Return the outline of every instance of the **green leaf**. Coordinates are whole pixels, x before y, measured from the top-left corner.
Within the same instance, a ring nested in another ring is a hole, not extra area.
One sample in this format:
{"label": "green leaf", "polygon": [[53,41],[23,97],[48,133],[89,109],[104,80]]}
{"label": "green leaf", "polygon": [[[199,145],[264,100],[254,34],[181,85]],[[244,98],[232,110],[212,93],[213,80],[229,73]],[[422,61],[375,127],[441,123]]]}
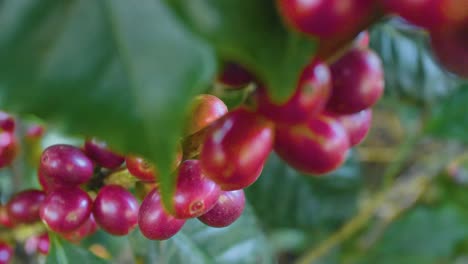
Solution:
{"label": "green leaf", "polygon": [[211,48],[187,30],[160,0],[145,0],[136,2],[121,0],[110,1],[74,0],[67,1],[51,0],[38,1],[28,0],[8,0],[2,2],[0,13],[0,58],[0,82],[3,86],[0,92],[1,103],[8,109],[24,113],[32,113],[49,121],[55,121],[70,133],[97,136],[109,142],[112,147],[124,152],[135,152],[146,156],[156,163],[161,173],[161,187],[164,201],[169,201],[174,181],[169,172],[172,157],[181,133],[186,109],[192,97],[200,92],[211,80],[215,70],[215,58]]}
{"label": "green leaf", "polygon": [[339,170],[329,175],[317,177],[308,175],[303,175],[290,167],[276,155],[272,154],[264,168],[261,176],[254,185],[246,189],[248,198],[256,212],[261,218],[264,225],[270,229],[278,229],[291,228],[303,230],[307,232],[325,232],[336,228],[355,213],[358,193],[361,183],[358,163],[352,158]]}
{"label": "green leaf", "polygon": [[422,104],[428,103],[432,103],[451,94],[456,87],[459,80],[454,76],[450,74],[440,67],[432,55],[428,42],[428,33],[422,30],[410,27],[398,21],[392,21],[374,26],[371,32],[371,46],[379,55],[382,59],[384,67],[387,94],[402,99]]}
{"label": "green leaf", "polygon": [[294,90],[301,70],[310,60],[315,51],[315,42],[311,39],[287,30],[281,20],[275,6],[275,1],[269,0],[239,0],[235,1],[229,0],[168,0],[186,22],[196,32],[204,37],[214,45],[222,58],[239,62],[249,68],[266,84],[274,100],[281,101],[288,97]]}
{"label": "green leaf", "polygon": [[468,116],[466,110],[466,104],[468,101],[468,85],[462,85],[457,93],[441,102],[432,109],[432,113],[428,121],[426,129],[427,133],[440,138],[459,140],[463,142],[468,142]]}
{"label": "green leaf", "polygon": [[64,240],[55,235],[50,235],[51,241],[51,248],[46,260],[46,264],[58,264],[56,263],[65,264],[76,264],[91,263],[95,264],[106,263],[108,262],[96,256],[89,251],[78,246],[70,244]]}
{"label": "green leaf", "polygon": [[448,263],[456,245],[465,238],[468,233],[468,229],[466,226],[466,215],[461,208],[453,204],[447,203],[435,208],[420,206],[414,209],[391,225],[380,242],[369,252],[364,256],[365,261],[361,261],[358,263],[397,263],[401,264],[424,263]]}
{"label": "green leaf", "polygon": [[247,206],[243,214],[235,223],[225,228],[214,228],[206,226],[195,219],[189,220],[181,231],[174,237],[166,241],[151,241],[143,237],[140,232],[134,232],[129,236],[130,244],[133,248],[135,255],[144,261],[144,263],[160,263],[177,264],[181,263],[200,264],[210,263],[235,264],[248,264],[252,263],[265,264],[275,263],[273,254],[267,240],[257,224],[250,208]]}

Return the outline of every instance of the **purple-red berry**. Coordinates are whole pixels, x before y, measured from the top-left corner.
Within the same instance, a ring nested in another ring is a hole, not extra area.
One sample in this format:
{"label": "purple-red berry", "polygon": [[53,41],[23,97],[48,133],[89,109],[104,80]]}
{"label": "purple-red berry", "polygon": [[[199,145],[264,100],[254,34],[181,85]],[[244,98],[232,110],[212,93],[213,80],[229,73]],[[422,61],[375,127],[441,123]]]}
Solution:
{"label": "purple-red berry", "polygon": [[316,175],[328,173],[336,169],[343,164],[347,156],[349,145],[349,140],[345,129],[340,122],[333,118],[324,115],[320,115],[304,124],[295,126],[278,126],[276,130],[275,147],[277,154],[291,166],[297,170],[306,174],[316,174]]}
{"label": "purple-red berry", "polygon": [[140,207],[138,219],[138,224],[141,231],[143,235],[149,239],[154,240],[164,240],[168,239],[173,236],[182,228],[186,221],[187,220],[182,219],[178,219],[172,216],[166,212],[162,204],[161,197],[157,189],[155,189],[149,193],[142,203]]}
{"label": "purple-red berry", "polygon": [[333,85],[331,96],[327,105],[327,109],[331,112],[342,114],[349,114],[356,113],[371,107],[380,99],[383,94],[384,88],[384,75],[381,61],[377,54],[371,50],[355,48],[349,51],[331,66]]}
{"label": "purple-red berry", "polygon": [[41,205],[45,199],[46,195],[43,191],[37,190],[26,190],[21,192],[20,192],[11,198],[7,204],[7,210],[9,217],[13,222],[18,223],[32,223],[40,220],[39,214],[39,210]]}
{"label": "purple-red berry", "polygon": [[44,255],[48,255],[50,247],[50,241],[48,233],[44,233],[38,236],[32,236],[28,238],[25,242],[24,246],[26,253],[31,254],[29,255],[37,253]]}
{"label": "purple-red berry", "polygon": [[225,227],[230,225],[238,219],[241,215],[244,209],[245,205],[245,196],[243,190],[238,190],[234,191],[223,191],[219,197],[217,203],[210,211],[197,218],[202,222],[209,226],[216,227]]}
{"label": "purple-red berry", "polygon": [[2,131],[4,132],[0,132],[0,168],[6,167],[12,163],[18,152],[18,148],[17,141],[15,136],[12,132]]}
{"label": "purple-red berry", "polygon": [[72,187],[70,188],[63,188],[57,189],[48,193],[46,198],[40,208],[40,216],[43,222],[52,230],[59,233],[70,232],[80,227],[89,217],[92,207],[92,201],[87,193],[77,187]]}
{"label": "purple-red berry", "polygon": [[222,69],[220,74],[218,77],[218,81],[223,84],[229,87],[234,88],[241,88],[246,85],[255,80],[254,75],[250,72],[244,67],[237,63],[233,62],[225,62]]}
{"label": "purple-red berry", "polygon": [[98,140],[95,138],[86,140],[84,147],[84,151],[87,156],[98,164],[99,166],[110,169],[115,169],[119,167],[124,162],[125,158],[121,155],[111,150],[108,146],[106,142]]}
{"label": "purple-red berry", "polygon": [[221,191],[219,187],[215,182],[208,178],[202,173],[200,163],[198,160],[186,160],[179,167],[177,175],[177,183],[174,198],[174,216],[177,218],[192,218],[197,217],[205,213],[213,207],[218,200]]}
{"label": "purple-red berry", "polygon": [[3,131],[12,133],[15,129],[16,123],[14,117],[7,113],[6,112],[0,111],[0,131]]}
{"label": "purple-red berry", "polygon": [[206,94],[202,94],[195,97],[192,103],[191,108],[189,114],[187,118],[187,122],[185,130],[185,135],[190,135],[204,128],[221,117],[225,115],[228,111],[227,107],[224,102],[215,96]]}
{"label": "purple-red berry", "polygon": [[258,106],[258,112],[270,119],[276,122],[291,124],[295,124],[307,121],[309,119],[321,111],[325,106],[331,91],[331,74],[327,65],[317,60],[307,66],[303,71],[301,75],[295,92],[287,102],[281,104],[277,104],[271,101],[265,88],[258,89],[256,95]]}
{"label": "purple-red berry", "polygon": [[92,213],[89,217],[80,227],[70,232],[65,233],[61,233],[60,235],[67,240],[73,243],[77,243],[81,241],[83,239],[95,233],[98,229],[97,223],[96,223]]}
{"label": "purple-red berry", "polygon": [[51,146],[44,150],[41,157],[39,168],[44,176],[48,177],[58,184],[74,186],[87,182],[93,176],[94,170],[93,162],[78,148],[70,145],[59,144]]}
{"label": "purple-red berry", "polygon": [[224,190],[236,190],[244,188],[252,184],[259,176],[266,160],[272,149],[274,136],[273,124],[257,114],[243,108],[239,108],[230,112],[211,126],[205,137],[200,155],[200,161],[203,173],[218,184]]}
{"label": "purple-red berry", "polygon": [[119,236],[122,236],[127,234],[135,228],[137,224],[139,205],[135,197],[123,187],[116,185],[108,185],[100,189],[95,199],[93,209],[93,216],[99,226],[108,233]]}
{"label": "purple-red berry", "polygon": [[[156,165],[153,164],[146,160],[142,157],[135,155],[128,155],[125,159],[127,168],[130,173],[131,174],[138,179],[144,182],[157,182],[159,173]],[[176,154],[175,159],[173,165],[173,169],[175,170],[182,160],[183,154],[181,146],[179,144]]]}
{"label": "purple-red berry", "polygon": [[0,240],[0,264],[9,264],[11,261],[13,257],[13,252],[14,254],[13,248],[8,244],[7,243]]}
{"label": "purple-red berry", "polygon": [[372,109],[366,109],[354,114],[345,115],[327,114],[332,117],[336,118],[343,126],[347,132],[350,144],[350,147],[360,144],[364,140],[370,129],[372,121]]}

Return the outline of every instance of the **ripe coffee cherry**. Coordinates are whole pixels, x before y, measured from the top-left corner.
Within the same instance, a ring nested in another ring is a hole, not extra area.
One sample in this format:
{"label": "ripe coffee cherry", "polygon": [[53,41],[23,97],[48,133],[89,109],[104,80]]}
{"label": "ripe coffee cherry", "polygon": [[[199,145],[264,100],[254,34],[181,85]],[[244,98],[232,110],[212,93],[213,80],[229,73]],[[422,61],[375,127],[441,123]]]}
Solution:
{"label": "ripe coffee cherry", "polygon": [[44,176],[48,177],[58,184],[69,185],[78,185],[86,182],[93,176],[94,170],[92,161],[78,148],[68,145],[59,144],[48,147],[42,154],[39,169]]}
{"label": "ripe coffee cherry", "polygon": [[351,50],[331,66],[333,84],[332,93],[326,108],[332,112],[343,114],[352,114],[366,109],[371,107],[379,100],[383,93],[384,87],[384,75],[381,61],[377,54],[368,49],[358,49],[356,48]]}
{"label": "ripe coffee cherry", "polygon": [[174,207],[175,205],[174,216],[177,218],[191,218],[200,216],[210,210],[217,203],[220,193],[220,189],[218,185],[203,174],[201,170],[200,163],[198,160],[185,160],[180,166],[178,171],[177,182],[174,198]]}
{"label": "ripe coffee cherry", "polygon": [[204,174],[218,184],[224,190],[236,190],[244,188],[252,184],[259,176],[266,160],[272,148],[274,135],[273,130],[273,124],[260,116],[243,108],[239,108],[229,113],[219,120],[214,123],[210,128],[205,137],[200,155],[200,162]]}
{"label": "ripe coffee cherry", "polygon": [[358,48],[366,49],[369,48],[370,38],[369,32],[366,30],[364,30],[355,38],[354,42],[354,46]]}
{"label": "ripe coffee cherry", "polygon": [[17,144],[16,139],[13,133],[9,132],[0,132],[0,168],[6,167],[6,166],[10,165],[16,156],[18,151],[18,147]]}
{"label": "ripe coffee cherry", "polygon": [[227,107],[224,102],[215,96],[206,94],[202,94],[194,98],[188,118],[187,125],[185,129],[185,134],[190,135],[204,128],[227,113],[228,111]]}
{"label": "ripe coffee cherry", "polygon": [[52,230],[59,233],[70,232],[78,228],[88,219],[91,212],[92,205],[92,201],[88,194],[82,190],[76,187],[71,187],[69,188],[61,188],[50,192],[40,207],[40,216],[43,222]]}
{"label": "ripe coffee cherry", "polygon": [[434,54],[440,63],[450,71],[462,77],[468,78],[468,19],[466,23],[467,24],[462,27],[436,32],[431,32],[431,43]]}
{"label": "ripe coffee cherry", "polygon": [[366,0],[313,0],[278,0],[278,8],[283,17],[286,22],[298,31],[323,38],[335,36],[339,34],[345,34],[354,31],[359,22],[361,17],[368,14],[372,1]]}
{"label": "ripe coffee cherry", "polygon": [[61,236],[67,240],[74,243],[78,243],[79,242],[83,239],[93,234],[97,231],[98,227],[92,214],[90,214],[89,218],[79,227],[76,229],[70,232],[66,233],[61,233]]}
{"label": "ripe coffee cherry", "polygon": [[94,202],[93,215],[97,223],[102,229],[111,234],[121,236],[127,234],[135,228],[137,224],[138,212],[139,207],[138,202],[132,194],[123,187],[116,185],[108,185],[100,189]]}
{"label": "ripe coffee cherry", "polygon": [[115,169],[119,167],[124,162],[125,158],[119,154],[116,153],[109,149],[109,148],[105,142],[93,138],[85,141],[84,150],[85,154],[99,165],[99,166],[110,169]]}
{"label": "ripe coffee cherry", "polygon": [[359,144],[363,141],[370,129],[372,120],[372,109],[366,109],[354,114],[345,115],[327,114],[332,117],[336,118],[344,127],[348,135],[350,146],[351,147]]}
{"label": "ripe coffee cherry", "polygon": [[315,61],[307,66],[303,71],[300,78],[295,92],[289,100],[285,104],[278,105],[273,102],[271,102],[265,89],[259,89],[257,93],[258,108],[258,112],[270,119],[276,122],[295,124],[303,122],[311,118],[323,109],[329,97],[331,88],[331,74],[327,65],[319,61]]}
{"label": "ripe coffee cherry", "polygon": [[31,254],[38,253],[44,255],[48,255],[50,247],[50,241],[48,233],[44,233],[44,234],[37,236],[32,236],[27,239],[24,246],[26,253]]}
{"label": "ripe coffee cherry", "polygon": [[26,190],[16,194],[16,195],[11,198],[7,205],[7,211],[10,218],[12,222],[19,223],[32,223],[40,220],[39,213],[39,209],[46,196],[44,192],[37,190]]}
{"label": "ripe coffee cherry", "polygon": [[4,242],[0,240],[0,264],[9,264],[12,259],[13,255],[13,249],[11,246]]}
{"label": "ripe coffee cherry", "polygon": [[12,133],[15,129],[15,121],[13,117],[9,114],[5,112],[1,111],[0,112],[0,131],[3,131]]}
{"label": "ripe coffee cherry", "polygon": [[140,208],[138,219],[138,224],[141,231],[143,235],[149,239],[156,240],[165,240],[175,235],[184,225],[186,220],[182,219],[178,219],[172,216],[166,212],[162,204],[160,195],[157,189],[153,189],[143,201]]}
{"label": "ripe coffee cherry", "polygon": [[244,209],[245,205],[245,196],[243,190],[237,190],[235,191],[225,191],[220,195],[218,200],[215,206],[209,211],[203,215],[197,218],[202,222],[209,226],[216,227],[225,227],[230,225],[238,219],[241,215]]}
{"label": "ripe coffee cherry", "polygon": [[[140,180],[146,182],[153,182],[157,181],[158,175],[159,174],[156,166],[147,161],[143,158],[139,156],[134,155],[130,155],[125,158],[127,168],[130,173],[131,174]],[[175,170],[179,165],[182,159],[183,154],[181,146],[179,144],[177,151],[173,166]]]}
{"label": "ripe coffee cherry", "polygon": [[227,86],[234,88],[239,87],[241,88],[254,81],[254,76],[246,69],[242,66],[236,63],[232,62],[225,62],[221,71],[221,73],[218,77],[218,81]]}
{"label": "ripe coffee cherry", "polygon": [[14,222],[13,222],[8,214],[6,205],[0,205],[0,227],[4,226],[2,227],[10,228],[14,227]]}
{"label": "ripe coffee cherry", "polygon": [[27,129],[25,137],[29,140],[35,140],[39,139],[44,136],[45,131],[45,127],[39,124],[31,124]]}
{"label": "ripe coffee cherry", "polygon": [[418,1],[410,0],[383,0],[384,6],[387,12],[397,14],[414,24],[423,27],[434,30],[450,27],[459,23],[468,18],[468,2],[465,0],[416,0]]}
{"label": "ripe coffee cherry", "polygon": [[302,125],[294,126],[278,126],[276,131],[275,146],[275,150],[279,156],[295,169],[306,174],[324,174],[332,171],[338,168],[345,161],[349,147],[349,143],[348,136],[344,127],[336,120],[323,114]]}
{"label": "ripe coffee cherry", "polygon": [[58,188],[65,187],[67,186],[59,183],[56,183],[54,179],[51,178],[46,175],[39,169],[37,171],[39,184],[40,184],[43,190],[47,193]]}

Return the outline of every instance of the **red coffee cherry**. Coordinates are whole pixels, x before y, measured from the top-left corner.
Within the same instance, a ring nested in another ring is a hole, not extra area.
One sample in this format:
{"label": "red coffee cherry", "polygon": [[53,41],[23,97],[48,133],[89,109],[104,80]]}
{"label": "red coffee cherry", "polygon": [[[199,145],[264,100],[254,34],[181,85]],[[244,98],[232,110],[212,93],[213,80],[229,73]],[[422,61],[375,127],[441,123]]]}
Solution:
{"label": "red coffee cherry", "polygon": [[468,19],[468,2],[465,0],[420,0],[416,1],[402,0],[383,0],[384,7],[388,13],[394,13],[399,15],[413,24],[433,30],[438,29],[448,28],[460,23],[466,19]]}
{"label": "red coffee cherry", "polygon": [[26,253],[31,255],[37,253],[44,255],[48,255],[50,247],[50,241],[48,233],[45,233],[38,236],[32,236],[28,238],[25,242],[24,246]]}
{"label": "red coffee cherry", "polygon": [[76,187],[72,187],[68,188],[63,188],[57,189],[48,193],[40,208],[40,216],[43,222],[52,230],[59,233],[70,232],[78,228],[88,219],[91,212],[92,205],[92,201],[88,194],[82,190]]}
{"label": "red coffee cherry", "polygon": [[[158,177],[158,172],[157,167],[153,164],[147,161],[143,158],[139,156],[135,155],[130,155],[125,158],[127,168],[130,173],[131,174],[140,180],[146,182],[153,182],[157,181]],[[183,154],[181,146],[179,144],[177,151],[173,166],[174,171],[182,160]]]}
{"label": "red coffee cherry", "polygon": [[185,160],[180,166],[178,171],[177,182],[174,198],[174,204],[175,208],[174,215],[177,218],[183,218],[181,219],[197,217],[205,213],[212,208],[218,200],[220,193],[220,188],[216,183],[208,178],[202,173],[199,160]]}
{"label": "red coffee cherry", "polygon": [[464,26],[447,30],[436,32],[431,32],[431,45],[436,58],[442,65],[450,71],[464,78],[468,78],[468,19]]}
{"label": "red coffee cherry", "polygon": [[234,88],[242,88],[247,85],[255,79],[252,73],[251,73],[245,68],[239,64],[232,62],[225,62],[222,68],[221,73],[218,77],[218,81],[223,84],[229,87]]}
{"label": "red coffee cherry", "polygon": [[292,126],[278,126],[276,130],[275,150],[279,156],[295,169],[306,174],[323,174],[328,173],[336,169],[344,163],[348,152],[349,146],[348,136],[344,127],[336,120],[323,114],[302,125]]}
{"label": "red coffee cherry", "polygon": [[25,137],[29,140],[37,140],[43,137],[45,130],[44,126],[39,124],[32,124],[28,126]]}
{"label": "red coffee cherry", "polygon": [[67,187],[67,185],[65,185],[55,182],[55,180],[50,177],[49,177],[42,172],[42,170],[38,169],[37,171],[39,184],[40,184],[43,190],[47,193],[56,189],[64,187]]}
{"label": "red coffee cherry", "polygon": [[303,122],[309,119],[321,111],[324,107],[329,97],[331,89],[331,74],[327,65],[317,60],[307,66],[303,71],[300,78],[295,92],[288,101],[280,105],[276,104],[269,99],[267,92],[264,88],[258,89],[256,96],[258,104],[258,112],[275,122],[278,122],[290,124],[295,124]]}
{"label": "red coffee cherry", "polygon": [[127,234],[135,228],[137,224],[138,213],[139,207],[138,202],[132,194],[123,187],[116,185],[108,185],[100,189],[94,202],[93,215],[99,226],[108,233],[118,236],[122,236]]}
{"label": "red coffee cherry", "polygon": [[8,244],[7,243],[0,240],[0,264],[9,264],[13,257],[13,252],[14,254],[13,248]]}
{"label": "red coffee cherry", "polygon": [[228,111],[227,107],[222,100],[212,95],[202,94],[195,97],[192,103],[191,108],[189,115],[187,119],[188,121],[185,130],[185,135],[190,135],[204,128],[227,113]]}
{"label": "red coffee cherry", "polygon": [[73,243],[77,243],[81,241],[83,239],[95,233],[98,229],[97,223],[96,223],[92,213],[89,217],[80,227],[70,232],[66,233],[61,233],[60,235],[67,240]]}
{"label": "red coffee cherry", "polygon": [[273,124],[260,116],[243,108],[239,108],[229,113],[219,120],[214,123],[210,128],[205,137],[200,155],[200,162],[204,174],[219,185],[224,190],[235,190],[244,188],[252,184],[259,176],[266,160],[272,148],[274,135],[273,130]]}
{"label": "red coffee cherry", "polygon": [[295,0],[277,0],[278,8],[284,20],[295,29],[304,33],[323,38],[327,38],[338,35],[343,35],[348,33],[354,31],[359,24],[362,17],[368,14],[373,2],[368,0],[317,0],[313,1]]}
{"label": "red coffee cherry", "polygon": [[241,215],[244,209],[245,205],[245,196],[243,190],[238,190],[234,191],[223,191],[214,207],[206,213],[197,218],[202,222],[209,226],[214,227],[225,227],[230,225],[238,219]]}
{"label": "red coffee cherry", "polygon": [[5,112],[1,111],[0,112],[0,131],[8,132],[12,133],[15,129],[15,119],[9,114]]}
{"label": "red coffee cherry", "polygon": [[106,142],[95,139],[97,138],[87,139],[84,146],[84,151],[87,156],[98,164],[99,166],[110,169],[115,169],[119,168],[122,163],[124,162],[125,158],[121,155],[113,151],[108,147]]}
{"label": "red coffee cherry", "polygon": [[327,114],[332,117],[336,118],[343,126],[347,132],[350,144],[350,147],[360,144],[364,140],[370,129],[372,120],[372,109],[366,109],[354,114],[346,115]]}
{"label": "red coffee cherry", "polygon": [[367,49],[359,49],[355,48],[348,52],[331,66],[333,84],[332,93],[327,105],[327,109],[332,112],[343,114],[352,114],[364,110],[373,106],[382,96],[384,88],[384,75],[381,60],[375,52]]}
{"label": "red coffee cherry", "polygon": [[26,190],[16,194],[16,195],[11,198],[7,204],[7,210],[9,217],[13,222],[18,223],[32,223],[40,220],[39,213],[39,209],[46,196],[44,192],[37,190]]}
{"label": "red coffee cherry", "polygon": [[93,163],[80,149],[70,145],[59,144],[48,147],[42,154],[39,169],[43,175],[48,177],[58,184],[74,186],[87,182],[93,175],[94,171]]}
{"label": "red coffee cherry", "polygon": [[139,213],[138,222],[139,227],[143,235],[149,239],[154,240],[164,240],[168,239],[176,234],[184,225],[186,220],[182,219],[178,219],[172,216],[166,212],[162,204],[161,199],[159,192],[155,189],[144,199],[141,205]]}
{"label": "red coffee cherry", "polygon": [[0,168],[6,167],[6,166],[10,165],[16,156],[18,151],[18,148],[17,141],[14,134],[10,132],[0,132]]}

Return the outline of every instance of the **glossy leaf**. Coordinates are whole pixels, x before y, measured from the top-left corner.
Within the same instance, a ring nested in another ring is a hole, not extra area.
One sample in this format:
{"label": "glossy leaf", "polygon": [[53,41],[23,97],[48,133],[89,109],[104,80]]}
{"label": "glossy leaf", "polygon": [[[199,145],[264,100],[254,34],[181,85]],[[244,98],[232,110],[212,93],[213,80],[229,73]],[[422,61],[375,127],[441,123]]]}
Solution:
{"label": "glossy leaf", "polygon": [[279,16],[274,1],[268,0],[239,0],[235,1],[229,0],[170,0],[169,3],[177,10],[179,14],[193,30],[204,37],[215,46],[219,54],[223,59],[234,60],[244,65],[266,84],[271,94],[275,100],[280,101],[288,97],[294,90],[301,70],[310,60],[314,54],[316,45],[313,39],[298,34],[286,29]]}
{"label": "glossy leaf", "polygon": [[51,248],[46,260],[46,264],[58,264],[56,263],[65,264],[74,264],[91,263],[95,264],[106,263],[108,262],[96,256],[89,251],[76,245],[70,244],[54,235],[55,236],[51,236]]}
{"label": "glossy leaf", "polygon": [[211,48],[188,31],[177,19],[161,0],[146,0],[135,2],[122,0],[112,1],[73,0],[69,1],[47,0],[42,1],[24,0],[2,1],[0,12],[0,23],[2,27],[0,34],[0,82],[2,86],[0,93],[1,103],[9,109],[24,113],[33,113],[48,121],[55,121],[69,133],[96,136],[109,142],[112,147],[123,152],[132,151],[148,157],[159,165],[162,194],[167,202],[175,180],[169,175],[172,154],[182,129],[186,109],[192,97],[210,82],[216,65]]}

